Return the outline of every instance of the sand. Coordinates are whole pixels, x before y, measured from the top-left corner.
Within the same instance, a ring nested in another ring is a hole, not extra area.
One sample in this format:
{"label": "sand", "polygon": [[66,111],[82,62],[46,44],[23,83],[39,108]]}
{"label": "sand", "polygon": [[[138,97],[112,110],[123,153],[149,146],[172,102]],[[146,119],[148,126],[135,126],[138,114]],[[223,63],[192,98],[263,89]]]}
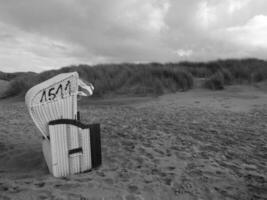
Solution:
{"label": "sand", "polygon": [[83,102],[80,106],[82,120],[90,123],[97,122],[101,123],[103,165],[97,170],[64,178],[55,178],[50,175],[44,161],[41,150],[41,135],[33,124],[26,109],[24,102],[4,100],[0,101],[0,199],[77,199],[81,200],[98,199],[123,199],[127,200],[136,199],[186,199],[190,200],[225,199],[267,199],[267,92],[258,87],[242,86],[231,86],[225,90],[215,92],[198,89],[185,92],[161,96],[157,98],[108,100]]}

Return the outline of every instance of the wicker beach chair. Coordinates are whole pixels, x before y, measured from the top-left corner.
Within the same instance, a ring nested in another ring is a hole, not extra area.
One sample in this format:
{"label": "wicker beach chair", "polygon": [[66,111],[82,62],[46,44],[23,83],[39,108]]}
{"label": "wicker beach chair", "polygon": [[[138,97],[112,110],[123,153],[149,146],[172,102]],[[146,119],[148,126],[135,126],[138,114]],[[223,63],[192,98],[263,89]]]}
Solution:
{"label": "wicker beach chair", "polygon": [[[80,80],[77,72],[60,74],[31,88],[26,94],[25,99],[29,112],[35,124],[42,134],[42,146],[44,157],[50,172],[56,177],[66,176],[72,174],[84,172],[101,165],[101,152],[100,129],[100,125],[96,124],[86,125],[81,123],[78,118],[77,111],[77,95],[92,95],[94,86],[85,84],[82,80]],[[79,87],[83,89],[83,91],[79,91]]]}

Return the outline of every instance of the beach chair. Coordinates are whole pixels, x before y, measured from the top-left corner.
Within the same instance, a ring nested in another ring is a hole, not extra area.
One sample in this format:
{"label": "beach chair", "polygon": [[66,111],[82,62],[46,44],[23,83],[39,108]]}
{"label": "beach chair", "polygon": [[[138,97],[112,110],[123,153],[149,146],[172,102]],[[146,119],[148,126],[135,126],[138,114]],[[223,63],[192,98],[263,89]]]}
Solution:
{"label": "beach chair", "polygon": [[92,95],[93,87],[91,84],[86,84],[81,80],[80,80],[77,72],[60,74],[31,88],[27,93],[25,99],[29,112],[35,124],[42,134],[42,146],[44,157],[50,172],[56,177],[60,177],[83,172],[97,167],[101,165],[101,150],[100,125],[96,124],[86,125],[81,123],[78,118],[77,105],[77,96],[80,95],[84,96],[88,95]]}

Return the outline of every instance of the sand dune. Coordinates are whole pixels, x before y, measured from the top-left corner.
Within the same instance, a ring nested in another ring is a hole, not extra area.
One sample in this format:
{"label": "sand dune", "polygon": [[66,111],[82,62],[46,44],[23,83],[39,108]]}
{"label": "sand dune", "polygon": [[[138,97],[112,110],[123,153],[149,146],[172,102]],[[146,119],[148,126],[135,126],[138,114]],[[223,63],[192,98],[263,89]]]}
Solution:
{"label": "sand dune", "polygon": [[187,92],[168,95],[143,101],[123,101],[123,105],[119,105],[118,100],[86,103],[84,100],[80,106],[82,120],[89,123],[101,122],[103,158],[103,164],[99,169],[86,173],[63,178],[53,178],[48,172],[43,159],[40,141],[41,135],[34,126],[28,114],[23,102],[16,102],[0,101],[0,199],[128,199],[252,199],[267,199],[267,122],[267,94],[260,90],[253,87],[241,86],[231,86],[224,91],[214,92],[203,90],[194,90]]}
{"label": "sand dune", "polygon": [[9,83],[8,81],[2,80],[0,78],[0,97],[1,97],[3,93],[6,89]]}

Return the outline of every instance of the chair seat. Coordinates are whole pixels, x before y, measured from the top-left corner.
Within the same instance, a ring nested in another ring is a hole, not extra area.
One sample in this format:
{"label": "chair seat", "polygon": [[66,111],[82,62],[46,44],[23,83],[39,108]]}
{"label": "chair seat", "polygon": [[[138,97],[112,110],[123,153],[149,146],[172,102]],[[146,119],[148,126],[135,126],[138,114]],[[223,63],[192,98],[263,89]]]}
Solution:
{"label": "chair seat", "polygon": [[56,177],[69,176],[67,175],[74,174],[84,172],[97,167],[101,165],[102,160],[101,155],[101,147],[100,128],[100,124],[94,124],[86,125],[76,120],[68,119],[59,119],[48,122],[49,137],[43,139],[43,150],[44,156],[48,166],[50,172]]}

